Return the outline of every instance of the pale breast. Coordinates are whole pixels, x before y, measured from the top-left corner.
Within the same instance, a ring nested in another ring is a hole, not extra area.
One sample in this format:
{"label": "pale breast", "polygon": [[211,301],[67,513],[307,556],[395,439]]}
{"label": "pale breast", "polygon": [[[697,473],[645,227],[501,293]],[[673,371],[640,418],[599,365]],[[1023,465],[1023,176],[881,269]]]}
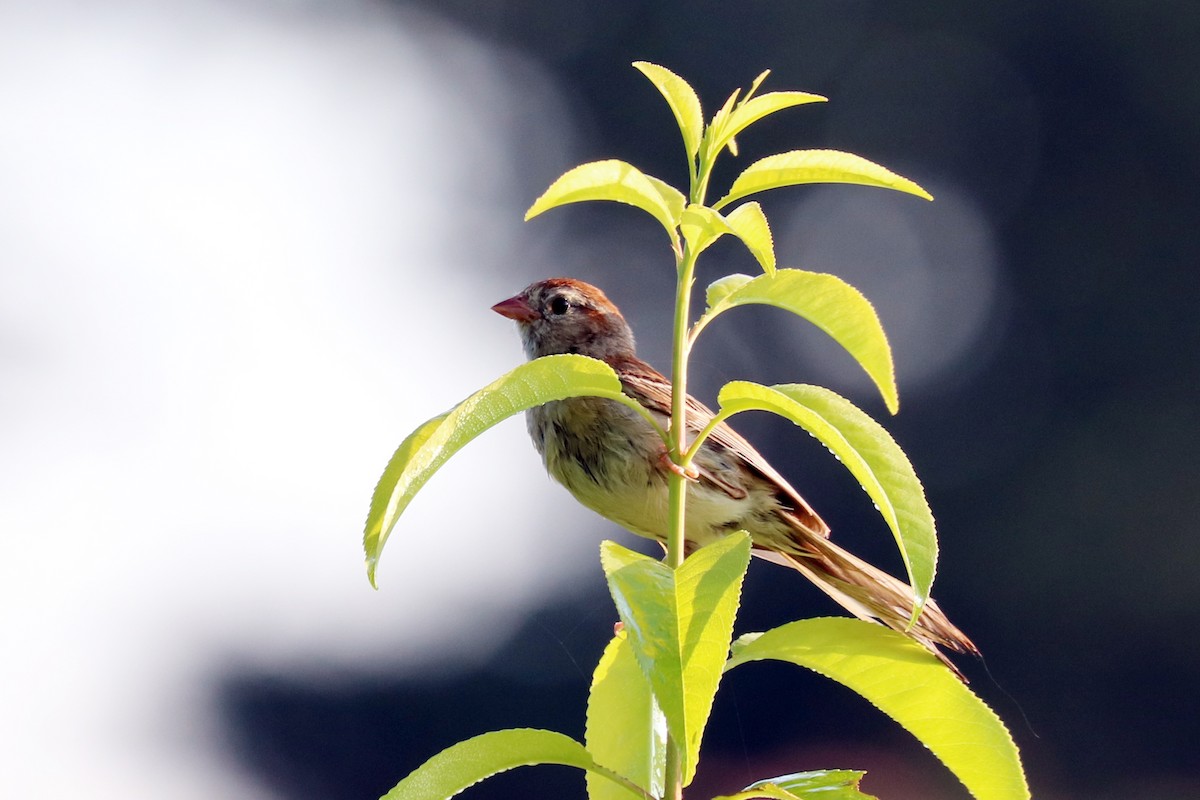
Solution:
{"label": "pale breast", "polygon": [[[617,403],[599,398],[574,398],[548,403],[527,412],[528,429],[550,475],[570,491],[579,502],[634,533],[649,538],[665,540],[669,517],[667,477],[659,462],[665,449],[660,439],[638,414]],[[698,546],[740,529],[747,529],[757,538],[773,539],[788,527],[777,513],[778,503],[768,486],[728,463],[724,453],[714,452],[705,447],[698,460],[711,467],[731,470],[730,481],[745,487],[738,497],[705,481],[688,483],[687,539]]]}
{"label": "pale breast", "polygon": [[666,526],[666,479],[656,465],[663,448],[658,436],[639,415],[619,403],[599,398],[573,398],[544,404],[527,412],[527,426],[549,474],[571,492],[579,502],[637,534],[659,539]]}

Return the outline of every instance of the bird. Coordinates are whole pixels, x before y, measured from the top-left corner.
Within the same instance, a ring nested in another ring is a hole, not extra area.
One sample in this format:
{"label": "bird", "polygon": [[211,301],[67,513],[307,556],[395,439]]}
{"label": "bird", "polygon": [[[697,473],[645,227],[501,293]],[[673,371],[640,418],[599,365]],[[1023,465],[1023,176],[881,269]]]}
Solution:
{"label": "bird", "polygon": [[[740,530],[750,533],[753,555],[797,570],[854,616],[903,632],[929,650],[963,680],[963,675],[940,648],[978,656],[979,651],[930,598],[915,623],[909,625],[916,595],[908,584],[864,561],[830,540],[830,529],[811,506],[753,446],[725,422],[716,426],[697,452],[687,472],[684,539],[686,553]],[[526,411],[527,428],[548,473],[582,504],[637,535],[665,543],[669,526],[668,475],[683,469],[669,460],[661,436],[634,410],[612,399],[584,396],[547,402]],[[617,373],[624,393],[645,407],[665,430],[671,413],[671,382],[637,355],[634,334],[622,314],[599,288],[573,278],[550,278],[533,283],[517,294],[492,306],[492,310],[516,323],[527,358],[576,353],[603,361]],[[686,427],[694,435],[710,422],[715,413],[689,395]]]}

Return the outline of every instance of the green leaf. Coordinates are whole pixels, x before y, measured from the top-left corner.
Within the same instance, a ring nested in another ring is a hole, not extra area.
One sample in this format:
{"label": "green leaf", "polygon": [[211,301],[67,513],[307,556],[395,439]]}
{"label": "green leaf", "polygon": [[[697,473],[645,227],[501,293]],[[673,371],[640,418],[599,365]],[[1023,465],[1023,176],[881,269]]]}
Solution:
{"label": "green leaf", "polygon": [[[638,664],[626,633],[622,631],[610,641],[595,670],[588,702],[585,740],[587,748],[597,763],[627,777],[639,786],[646,787],[656,798],[664,794],[666,750],[666,720],[655,701],[649,685]],[[587,777],[589,800],[625,800],[627,793],[624,788],[590,773]]]}
{"label": "green leaf", "polygon": [[894,414],[898,409],[898,398],[891,349],[874,308],[860,292],[836,276],[793,269],[783,269],[743,282],[736,291],[723,293],[717,303],[709,299],[708,307],[693,328],[692,339],[716,316],[730,308],[751,304],[766,304],[792,312],[812,322],[832,337],[848,351],[870,376],[880,391],[889,410]]}
{"label": "green leaf", "polygon": [[693,204],[687,206],[680,219],[680,230],[693,255],[698,255],[723,235],[736,233],[721,215],[704,206]]}
{"label": "green leaf", "polygon": [[576,167],[563,174],[536,200],[526,213],[526,221],[552,208],[566,204],[591,200],[606,200],[624,203],[640,208],[650,214],[662,224],[674,242],[677,219],[658,187],[664,185],[662,181],[655,182],[635,167],[623,161],[613,159],[587,163]]}
{"label": "green leaf", "polygon": [[663,181],[651,175],[645,176],[659,193],[669,212],[673,222],[677,227],[688,201],[678,189]]}
{"label": "green leaf", "polygon": [[750,536],[740,531],[697,550],[677,569],[608,541],[602,544],[601,554],[610,589],[636,658],[666,718],[671,736],[681,749],[685,786],[694,776],[702,734],[710,712],[728,650],[742,582],[750,557]]}
{"label": "green leaf", "polygon": [[754,193],[785,186],[815,183],[849,183],[881,187],[909,193],[932,201],[933,197],[915,183],[892,172],[883,167],[857,155],[833,150],[797,150],[766,157],[750,165],[736,178],[727,195],[712,206],[716,211],[738,199]]}
{"label": "green leaf", "polygon": [[755,798],[769,798],[773,800],[878,800],[873,796],[861,792],[858,787],[865,772],[856,770],[819,770],[792,774],[756,782],[742,791],[730,796],[717,797],[712,800],[751,800]]}
{"label": "green leaf", "polygon": [[744,790],[733,795],[716,797],[712,800],[801,800],[796,795],[789,792],[772,783],[765,783],[752,789]]}
{"label": "green leaf", "polygon": [[742,241],[758,261],[766,274],[774,274],[776,270],[776,259],[771,231],[764,213],[759,203],[751,201],[736,208],[725,217],[726,223]]}
{"label": "green leaf", "polygon": [[743,104],[753,97],[761,85],[770,74],[771,70],[768,69],[763,71],[752,81],[751,85],[747,91],[746,95],[742,102]]}
{"label": "green leaf", "polygon": [[693,161],[698,152],[704,125],[701,104],[693,88],[683,79],[666,68],[647,62],[633,62],[633,66],[649,78],[664,96],[676,120],[682,134],[689,161]]}
{"label": "green leaf", "polygon": [[454,745],[431,758],[406,777],[385,795],[381,800],[447,800],[467,788],[492,775],[518,767],[542,764],[553,764],[577,767],[602,776],[624,790],[623,798],[649,798],[647,794],[625,778],[596,764],[586,749],[577,742],[561,733],[536,729],[509,729],[482,734]]}
{"label": "green leaf", "polygon": [[750,276],[738,273],[734,273],[723,277],[710,284],[706,290],[706,303],[710,308],[724,302],[726,298],[737,291],[746,284],[753,280]]}
{"label": "green leaf", "polygon": [[799,798],[812,798],[822,800],[876,800],[873,796],[861,792],[858,787],[866,772],[857,770],[819,770],[791,774],[758,782],[747,789],[764,784],[772,784]]}
{"label": "green leaf", "polygon": [[865,489],[893,533],[901,553],[918,605],[913,611],[913,621],[929,595],[936,570],[937,542],[934,522],[921,484],[906,456],[888,433],[872,419],[844,398],[823,387],[796,384],[767,387],[743,381],[725,384],[718,396],[722,414],[732,414],[750,410],[765,410],[781,415],[808,431],[829,448]]}
{"label": "green leaf", "polygon": [[[772,92],[745,100],[732,111],[722,129],[719,136],[714,138],[710,152],[717,153],[728,144],[742,131],[755,122],[771,114],[784,109],[808,103],[828,101],[824,96],[794,91]],[[736,148],[731,146],[731,152],[736,155]],[[751,94],[757,86],[751,88]]]}
{"label": "green leaf", "polygon": [[[722,137],[723,132],[729,124],[736,102],[740,93],[740,89],[733,91],[722,107],[714,114],[713,118],[705,130],[701,148],[702,160],[706,160],[711,163],[719,154],[719,149],[713,146],[717,139]],[[732,153],[736,156],[736,146],[729,138],[728,145]]]}
{"label": "green leaf", "polygon": [[375,570],[380,553],[398,518],[421,487],[459,449],[486,430],[504,419],[527,409],[549,401],[579,396],[596,396],[616,400],[636,410],[641,406],[622,393],[619,379],[611,367],[601,361],[578,355],[555,355],[526,362],[469,397],[450,411],[426,422],[404,440],[390,460],[374,491],[364,533],[364,543],[369,579],[375,586]]}
{"label": "green leaf", "polygon": [[727,669],[755,660],[772,659],[790,662],[818,672],[855,691],[902,725],[938,757],[959,779],[977,800],[1027,800],[1030,796],[1015,744],[1000,719],[930,652],[902,634],[875,624],[847,618],[822,618],[790,623],[764,633],[741,636],[735,644]]}

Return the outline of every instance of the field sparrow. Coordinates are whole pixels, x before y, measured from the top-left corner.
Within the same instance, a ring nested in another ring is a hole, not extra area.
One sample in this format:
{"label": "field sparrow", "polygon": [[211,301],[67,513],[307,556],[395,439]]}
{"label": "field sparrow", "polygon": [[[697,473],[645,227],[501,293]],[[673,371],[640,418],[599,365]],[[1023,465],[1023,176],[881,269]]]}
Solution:
{"label": "field sparrow", "polygon": [[[829,529],[812,508],[745,439],[724,423],[715,429],[694,458],[687,494],[685,536],[689,551],[730,533],[743,529],[751,535],[755,555],[796,569],[856,617],[879,621],[916,639],[954,669],[936,646],[977,654],[974,644],[929,600],[915,626],[907,628],[914,600],[912,588],[828,541]],[[545,403],[526,412],[529,431],[550,475],[569,490],[579,502],[636,534],[665,543],[668,527],[668,463],[661,439],[639,414],[613,401],[589,396]],[[633,333],[616,306],[597,288],[574,279],[556,278],[535,283],[491,308],[516,322],[529,359],[555,354],[576,353],[602,360],[618,373],[625,393],[653,412],[665,428],[670,412],[670,381],[636,356]],[[698,432],[714,413],[689,396],[688,427]]]}

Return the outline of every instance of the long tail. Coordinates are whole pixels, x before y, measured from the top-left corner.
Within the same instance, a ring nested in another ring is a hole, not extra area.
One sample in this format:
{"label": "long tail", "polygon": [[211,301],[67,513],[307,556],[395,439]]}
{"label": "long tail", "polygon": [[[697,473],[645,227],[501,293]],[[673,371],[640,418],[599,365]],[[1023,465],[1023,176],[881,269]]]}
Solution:
{"label": "long tail", "polygon": [[860,619],[880,622],[913,638],[932,652],[966,682],[965,677],[938,647],[945,647],[956,652],[979,655],[978,649],[964,633],[953,625],[932,599],[928,600],[912,629],[908,627],[916,596],[909,585],[873,566],[826,539],[814,536],[804,536],[803,552],[785,553],[773,550],[754,549],[756,556],[796,569],[839,604]]}

